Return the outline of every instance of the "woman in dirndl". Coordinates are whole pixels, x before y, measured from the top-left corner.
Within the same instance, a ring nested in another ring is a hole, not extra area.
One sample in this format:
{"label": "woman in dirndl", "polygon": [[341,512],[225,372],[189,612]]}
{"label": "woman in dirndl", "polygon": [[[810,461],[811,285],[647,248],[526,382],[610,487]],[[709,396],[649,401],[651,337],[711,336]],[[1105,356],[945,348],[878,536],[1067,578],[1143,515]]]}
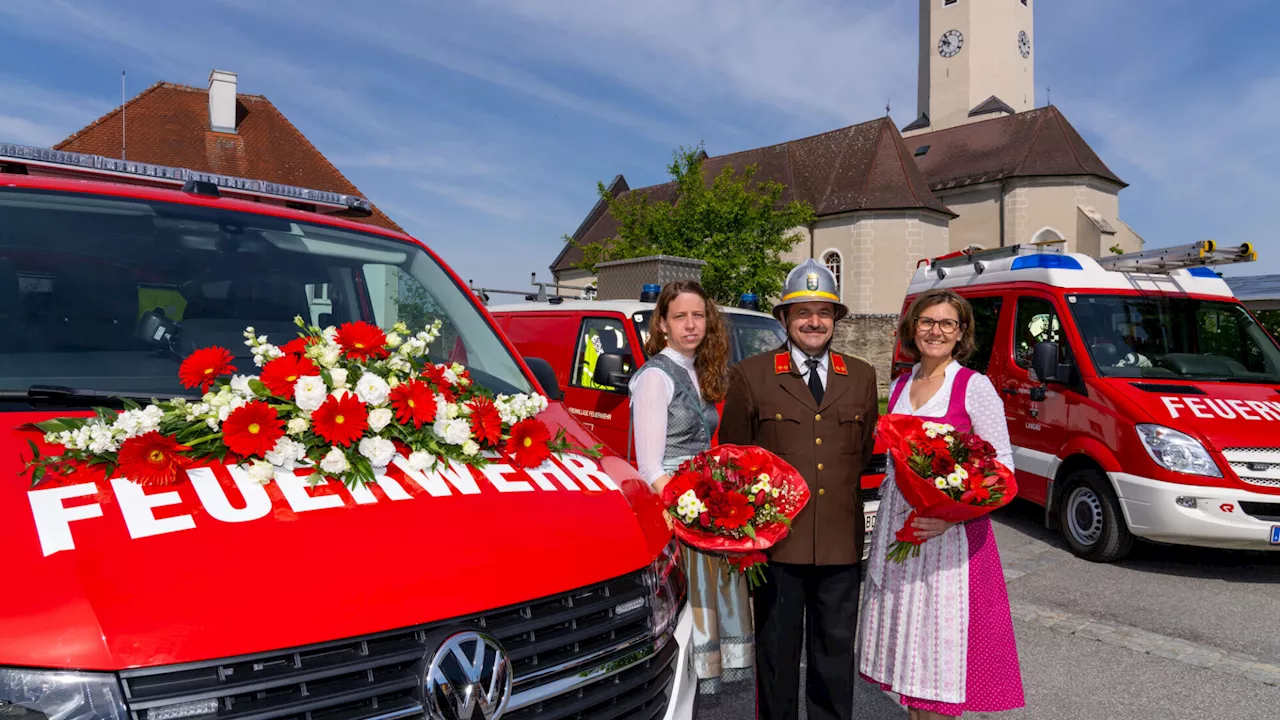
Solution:
{"label": "woman in dirndl", "polygon": [[[899,695],[913,720],[958,717],[965,712],[994,712],[1021,708],[1025,703],[1008,594],[989,515],[958,524],[923,517],[913,521],[917,536],[925,538],[919,557],[909,557],[901,564],[886,560],[886,553],[911,509],[894,482],[894,464],[891,460],[882,486],[877,528],[872,539],[858,633],[860,675]],[[938,289],[923,293],[910,306],[898,329],[904,351],[919,360],[910,372],[892,384],[888,412],[936,419],[962,432],[971,431],[994,446],[998,460],[1012,470],[1012,453],[1003,404],[989,378],[959,364],[974,350],[973,312],[968,302],[952,290]]]}
{"label": "woman in dirndl", "polygon": [[[716,305],[697,282],[677,281],[667,284],[659,294],[646,345],[648,359],[630,381],[631,403],[637,463],[641,476],[660,492],[676,469],[686,460],[709,449],[719,423],[717,405],[727,393],[729,344],[725,322]],[[702,553],[686,545],[680,548],[688,580],[689,599],[693,614],[694,664],[701,694],[722,693],[724,685],[753,679],[754,641],[748,590],[744,576],[731,571],[728,563],[719,556]]]}

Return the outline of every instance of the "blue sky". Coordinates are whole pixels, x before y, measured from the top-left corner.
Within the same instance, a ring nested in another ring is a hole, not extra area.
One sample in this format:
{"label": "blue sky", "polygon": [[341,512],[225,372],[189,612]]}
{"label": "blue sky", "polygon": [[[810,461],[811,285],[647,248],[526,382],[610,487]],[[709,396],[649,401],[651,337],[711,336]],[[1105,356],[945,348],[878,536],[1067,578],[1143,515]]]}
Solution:
{"label": "blue sky", "polygon": [[[0,11],[0,140],[50,146],[120,103],[120,70],[127,70],[130,97],[157,80],[205,87],[212,67],[238,72],[241,92],[266,95],[373,201],[413,234],[433,246],[467,281],[525,290],[532,271],[549,280],[548,265],[596,200],[595,183],[624,173],[632,187],[661,182],[673,148],[703,141],[712,155],[780,142],[879,117],[888,99],[899,128],[916,118],[917,4],[914,0],[722,0],[436,2],[295,0],[210,0],[202,2],[3,0]],[[1121,192],[1121,216],[1154,247],[1211,238],[1226,244],[1254,241],[1261,261],[1231,269],[1230,274],[1280,272],[1280,248],[1275,221],[1280,194],[1280,55],[1275,37],[1280,5],[1270,0],[1039,0],[1035,18],[1037,106],[1046,103],[1045,92],[1129,187]]]}

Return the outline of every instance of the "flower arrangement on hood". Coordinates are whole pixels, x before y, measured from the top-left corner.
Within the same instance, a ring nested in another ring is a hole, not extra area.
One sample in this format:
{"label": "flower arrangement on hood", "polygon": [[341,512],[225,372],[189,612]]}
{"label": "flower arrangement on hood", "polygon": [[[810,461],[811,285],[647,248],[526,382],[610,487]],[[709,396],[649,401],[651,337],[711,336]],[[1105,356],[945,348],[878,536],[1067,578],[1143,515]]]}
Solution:
{"label": "flower arrangement on hood", "polygon": [[43,456],[32,442],[33,458],[25,464],[35,485],[50,475],[65,476],[87,466],[98,466],[144,485],[166,485],[185,480],[187,468],[213,461],[239,463],[257,482],[268,483],[277,472],[312,468],[316,481],[329,476],[349,486],[370,482],[400,454],[411,469],[423,471],[445,460],[480,467],[502,454],[518,467],[537,467],[555,453],[578,451],[599,458],[599,445],[589,449],[570,442],[563,427],[554,435],[536,416],[548,406],[546,398],[537,394],[497,395],[475,384],[464,366],[435,364],[427,358],[429,346],[440,335],[440,322],[414,334],[401,322],[389,333],[363,320],[321,330],[297,317],[298,337],[279,347],[247,327],[245,344],[251,348],[258,375],[236,375],[231,352],[221,347],[202,348],[185,357],[177,374],[182,385],[204,393],[198,401],[176,398],[143,406],[126,399],[123,413],[95,407],[93,418],[59,418],[37,423],[46,443],[64,447],[63,454]]}

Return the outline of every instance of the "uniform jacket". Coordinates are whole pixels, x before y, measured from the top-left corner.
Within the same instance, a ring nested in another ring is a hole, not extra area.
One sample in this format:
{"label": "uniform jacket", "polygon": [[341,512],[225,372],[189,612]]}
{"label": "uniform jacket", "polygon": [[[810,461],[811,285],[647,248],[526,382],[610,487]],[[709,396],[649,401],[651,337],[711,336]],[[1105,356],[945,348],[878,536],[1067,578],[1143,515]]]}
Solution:
{"label": "uniform jacket", "polygon": [[762,353],[744,360],[732,369],[719,432],[720,443],[759,446],[776,454],[800,471],[811,491],[810,501],[794,520],[790,533],[769,552],[771,560],[784,563],[822,565],[849,565],[861,562],[864,528],[860,476],[872,456],[874,429],[879,416],[875,370],[865,361],[832,351],[822,403],[817,403],[785,346],[774,353]]}

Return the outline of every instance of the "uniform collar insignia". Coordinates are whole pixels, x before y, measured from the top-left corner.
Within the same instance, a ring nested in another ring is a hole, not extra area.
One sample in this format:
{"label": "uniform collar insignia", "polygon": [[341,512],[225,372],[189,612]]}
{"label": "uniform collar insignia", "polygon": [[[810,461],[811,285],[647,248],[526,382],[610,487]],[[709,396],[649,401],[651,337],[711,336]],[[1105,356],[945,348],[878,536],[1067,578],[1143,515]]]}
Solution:
{"label": "uniform collar insignia", "polygon": [[832,370],[839,375],[848,375],[848,369],[843,357],[835,353],[831,353],[830,358]]}
{"label": "uniform collar insignia", "polygon": [[791,353],[787,351],[775,353],[775,374],[777,375],[790,373],[791,365]]}

